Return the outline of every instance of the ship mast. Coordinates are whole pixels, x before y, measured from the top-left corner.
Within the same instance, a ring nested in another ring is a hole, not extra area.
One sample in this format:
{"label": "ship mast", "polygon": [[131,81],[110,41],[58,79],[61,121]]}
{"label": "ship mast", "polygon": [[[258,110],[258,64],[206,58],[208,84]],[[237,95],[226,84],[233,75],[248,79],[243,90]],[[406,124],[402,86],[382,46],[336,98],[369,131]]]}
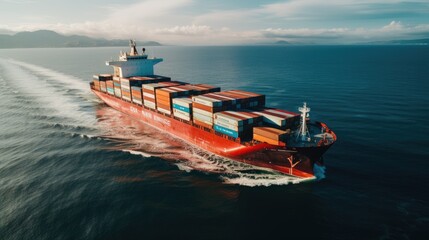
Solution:
{"label": "ship mast", "polygon": [[310,108],[307,107],[306,102],[304,102],[303,105],[303,107],[299,107],[298,109],[301,113],[301,121],[300,125],[299,130],[297,133],[297,140],[305,141],[309,141],[311,140],[309,132],[307,126],[306,120],[309,116]]}
{"label": "ship mast", "polygon": [[130,40],[130,45],[129,43],[130,47],[130,56],[135,56],[139,55],[137,50],[136,48],[136,44],[135,40]]}

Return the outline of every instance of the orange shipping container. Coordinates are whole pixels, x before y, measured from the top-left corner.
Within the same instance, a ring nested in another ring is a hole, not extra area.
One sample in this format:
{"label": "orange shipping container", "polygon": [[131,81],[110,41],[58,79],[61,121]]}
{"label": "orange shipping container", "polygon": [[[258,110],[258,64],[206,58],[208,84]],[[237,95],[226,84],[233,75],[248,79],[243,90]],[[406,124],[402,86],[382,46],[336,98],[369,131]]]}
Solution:
{"label": "orange shipping container", "polygon": [[212,129],[212,126],[210,125],[195,119],[193,119],[193,122],[198,125],[204,127],[211,129]]}
{"label": "orange shipping container", "polygon": [[284,131],[279,129],[268,127],[254,127],[253,129],[253,133],[258,135],[264,137],[274,140],[279,141],[284,141],[286,136],[288,133],[288,131]]}
{"label": "orange shipping container", "polygon": [[169,100],[157,99],[156,102],[158,106],[158,104],[162,104],[162,105],[170,107],[171,106],[171,102]]}
{"label": "orange shipping container", "polygon": [[285,143],[280,141],[271,139],[267,137],[259,135],[254,133],[253,135],[253,139],[261,142],[267,143],[273,145],[281,146],[285,146]]}

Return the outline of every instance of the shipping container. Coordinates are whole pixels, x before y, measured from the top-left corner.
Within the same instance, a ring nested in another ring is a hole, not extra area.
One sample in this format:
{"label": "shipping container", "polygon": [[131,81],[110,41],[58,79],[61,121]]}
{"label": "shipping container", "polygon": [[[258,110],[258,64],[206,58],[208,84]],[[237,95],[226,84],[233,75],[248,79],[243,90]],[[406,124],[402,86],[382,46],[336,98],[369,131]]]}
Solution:
{"label": "shipping container", "polygon": [[143,105],[151,109],[156,109],[156,105],[155,102],[153,102],[149,100],[145,99],[143,103]]}
{"label": "shipping container", "polygon": [[161,112],[166,114],[171,115],[171,110],[166,108],[165,106],[161,105],[157,105],[157,110]]}
{"label": "shipping container", "polygon": [[183,115],[188,117],[192,117],[192,114],[184,111],[182,111],[178,109],[173,108],[173,112],[177,112]]}
{"label": "shipping container", "polygon": [[257,134],[253,134],[253,139],[260,142],[264,142],[272,145],[283,146],[287,145],[284,142],[268,138]]}
{"label": "shipping container", "polygon": [[222,123],[238,126],[243,126],[246,119],[241,117],[232,115],[225,112],[217,112],[219,113],[214,113],[214,119],[218,121],[219,122],[224,122]]}
{"label": "shipping container", "polygon": [[158,81],[159,82],[164,82],[171,81],[171,78],[169,77],[157,75],[148,75],[147,77],[153,78],[154,79]]}
{"label": "shipping container", "polygon": [[173,103],[173,108],[184,112],[189,113],[191,112],[191,108],[184,107],[180,105]]}
{"label": "shipping container", "polygon": [[115,96],[121,98],[122,96],[121,92],[121,88],[120,87],[118,88],[115,84],[114,89]]}
{"label": "shipping container", "polygon": [[219,132],[220,133],[224,134],[231,137],[238,138],[239,136],[238,137],[238,132],[226,128],[216,124],[213,125],[215,131]]}
{"label": "shipping container", "polygon": [[98,75],[93,75],[93,80],[97,80],[102,81],[112,80],[113,79],[113,75],[109,74],[100,74]]}
{"label": "shipping container", "polygon": [[94,89],[100,91],[100,81],[98,80],[93,80],[94,85]]}
{"label": "shipping container", "polygon": [[237,101],[241,106],[241,108],[249,108],[264,107],[265,105],[265,95],[258,94],[256,93],[248,92],[237,90],[228,90],[230,91],[220,92],[219,94],[232,97],[237,99]]}
{"label": "shipping container", "polygon": [[222,103],[222,105],[235,105],[237,104],[237,100],[236,98],[228,97],[230,96],[225,96],[221,94],[223,92],[218,92],[220,93],[212,93],[204,94],[204,96],[205,96],[220,100]]}
{"label": "shipping container", "polygon": [[290,134],[290,131],[284,131],[279,129],[268,127],[254,127],[253,129],[253,133],[263,137],[271,139],[277,141],[286,141],[286,137]]}
{"label": "shipping container", "polygon": [[214,127],[212,126],[213,124],[214,123],[202,121],[198,119],[192,118],[193,123],[197,125],[201,126],[208,129],[212,129]]}
{"label": "shipping container", "polygon": [[196,96],[196,95],[200,95],[210,93],[218,92],[220,91],[220,87],[216,87],[208,85],[202,84],[192,84],[190,85],[186,85],[186,89],[187,87],[190,91],[191,89],[191,95]]}
{"label": "shipping container", "polygon": [[107,80],[106,82],[106,86],[107,92],[109,95],[114,95],[114,87],[113,80]]}
{"label": "shipping container", "polygon": [[105,92],[107,92],[107,88],[106,83],[105,81],[100,81],[100,91]]}
{"label": "shipping container", "polygon": [[191,115],[188,113],[181,111],[177,109],[173,109],[173,114],[174,116],[183,120],[190,121],[191,119]]}
{"label": "shipping container", "polygon": [[205,111],[201,109],[193,107],[192,110],[193,113],[197,113],[208,117],[213,118],[213,113],[211,112]]}
{"label": "shipping container", "polygon": [[133,99],[136,98],[139,102],[141,106],[142,98],[143,100],[142,95],[142,89],[141,87],[133,86],[131,88],[131,94]]}
{"label": "shipping container", "polygon": [[173,99],[173,103],[184,107],[191,108],[192,106],[192,99],[188,97],[181,97],[179,98],[175,98]]}
{"label": "shipping container", "polygon": [[200,95],[198,96],[193,96],[192,99],[193,102],[196,103],[204,105],[211,107],[220,107],[222,106],[222,102],[221,100],[206,96],[207,95]]}
{"label": "shipping container", "polygon": [[204,122],[209,125],[212,125],[213,123],[213,119],[212,117],[201,114],[194,111],[192,115],[194,120],[198,120],[202,122]]}
{"label": "shipping container", "polygon": [[213,122],[215,124],[231,130],[235,131],[239,133],[239,132],[243,132],[244,128],[244,126],[243,125],[239,126],[231,124],[228,123],[224,121],[220,121],[219,119],[214,119]]}
{"label": "shipping container", "polygon": [[121,90],[121,98],[125,100],[130,102],[132,101],[131,96],[131,91],[129,89],[123,88]]}
{"label": "shipping container", "polygon": [[298,122],[299,122],[299,114],[294,113],[290,112],[281,112],[284,110],[276,109],[270,109],[266,108],[259,110],[255,111],[251,111],[251,114],[252,113],[262,116],[264,122],[272,126],[275,126],[282,129],[290,128],[291,127]]}
{"label": "shipping container", "polygon": [[132,102],[138,104],[139,105],[143,105],[143,103],[142,99],[137,99],[139,98],[132,97]]}

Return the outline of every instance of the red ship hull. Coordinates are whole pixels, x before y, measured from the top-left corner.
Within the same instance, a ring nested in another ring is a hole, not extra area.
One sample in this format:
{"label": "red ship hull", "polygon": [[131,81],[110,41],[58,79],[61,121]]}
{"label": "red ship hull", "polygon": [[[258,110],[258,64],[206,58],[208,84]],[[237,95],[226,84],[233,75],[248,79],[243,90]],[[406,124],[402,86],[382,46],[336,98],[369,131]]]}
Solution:
{"label": "red ship hull", "polygon": [[192,145],[196,146],[207,151],[229,159],[260,167],[272,169],[286,174],[302,178],[314,178],[313,167],[314,163],[319,160],[322,155],[331,145],[316,147],[297,148],[289,149],[286,147],[272,145],[265,143],[246,145],[226,139],[211,132],[197,127],[191,124],[181,121],[169,116],[151,109],[132,103],[96,90],[92,90],[101,100],[111,107],[139,121],[161,130]]}

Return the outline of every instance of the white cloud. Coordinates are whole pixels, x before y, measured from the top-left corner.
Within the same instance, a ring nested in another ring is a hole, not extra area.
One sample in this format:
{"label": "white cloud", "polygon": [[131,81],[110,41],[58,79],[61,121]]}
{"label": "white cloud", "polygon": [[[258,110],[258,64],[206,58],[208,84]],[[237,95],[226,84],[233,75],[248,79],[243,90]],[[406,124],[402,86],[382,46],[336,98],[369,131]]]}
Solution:
{"label": "white cloud", "polygon": [[396,22],[398,21],[391,21],[390,24],[387,25],[382,28],[383,30],[388,31],[394,31],[403,30],[404,27],[403,26],[401,22],[400,21]]}
{"label": "white cloud", "polygon": [[415,36],[424,36],[429,37],[429,24],[413,26],[405,26],[400,22],[392,21],[387,25],[377,28],[342,28],[320,29],[298,28],[291,28],[287,29],[279,28],[276,29],[270,28],[260,31],[268,39],[273,39],[280,40],[278,39],[288,40],[292,42],[296,42],[309,43],[313,42],[322,43],[354,43],[370,41],[380,41],[398,39],[404,39],[415,38]]}
{"label": "white cloud", "polygon": [[158,34],[175,35],[194,35],[192,36],[201,35],[207,35],[212,33],[213,31],[210,26],[202,25],[187,25],[185,26],[177,26],[170,28],[166,28],[156,29],[155,28],[154,33]]}
{"label": "white cloud", "polygon": [[[404,10],[397,6],[404,6],[404,0],[292,0],[233,10],[212,10],[203,14],[206,10],[190,11],[198,3],[194,0],[145,0],[130,4],[117,4],[98,7],[95,11],[102,16],[99,21],[85,21],[73,23],[40,23],[20,24],[13,27],[1,24],[0,28],[16,31],[45,29],[49,29],[65,34],[78,34],[96,37],[148,40],[153,40],[168,44],[234,44],[268,42],[276,40],[287,40],[292,42],[345,43],[374,40],[409,38],[417,36],[424,36],[429,37],[428,25],[423,24],[415,25],[406,25],[404,18],[392,18],[380,19],[375,24],[370,18],[380,13],[392,14]],[[429,13],[428,9],[415,7],[414,11],[425,12]],[[425,4],[429,5],[427,1],[415,0],[414,3]],[[35,22],[53,22],[40,20]]]}

